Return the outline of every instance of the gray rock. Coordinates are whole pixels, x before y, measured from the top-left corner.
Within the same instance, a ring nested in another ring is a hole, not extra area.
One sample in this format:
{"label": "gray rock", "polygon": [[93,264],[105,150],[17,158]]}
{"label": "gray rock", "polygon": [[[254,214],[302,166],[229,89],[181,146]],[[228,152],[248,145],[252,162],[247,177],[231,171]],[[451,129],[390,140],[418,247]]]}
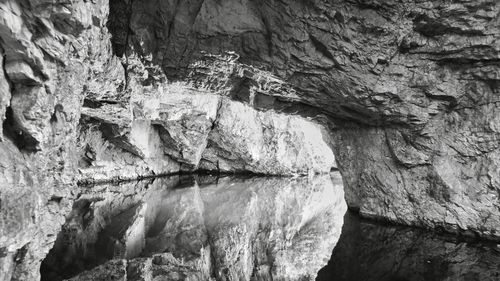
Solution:
{"label": "gray rock", "polygon": [[[1,68],[0,71],[0,122],[3,124],[4,121],[6,117],[5,118],[6,109],[10,104],[11,94],[10,90],[10,86],[7,79],[3,68]],[[3,49],[0,48],[0,64],[3,65],[4,61]],[[1,133],[0,131],[0,141],[4,140],[3,139],[3,129]]]}
{"label": "gray rock", "polygon": [[95,269],[86,272],[76,277],[67,280],[74,281],[86,281],[90,280],[103,281],[127,281],[127,261],[122,259],[123,260],[113,260],[106,263],[102,265]]}
{"label": "gray rock", "polygon": [[85,83],[100,75],[99,71],[93,71],[108,63],[110,43],[106,35],[105,23],[108,11],[105,1],[59,3],[51,1],[29,1],[25,3],[9,0],[0,2],[0,39],[2,52],[0,78],[0,112],[2,123],[2,139],[0,143],[0,251],[2,256],[0,275],[2,280],[38,280],[40,263],[51,248],[69,211],[77,191],[76,182],[76,146],[77,128]]}
{"label": "gray rock", "polygon": [[142,118],[151,121],[157,130],[163,142],[165,153],[171,156],[178,161],[194,167],[198,166],[199,162],[206,147],[208,136],[216,119],[220,101],[220,97],[216,95],[212,95],[204,93],[194,93],[181,89],[182,90],[162,95],[155,99],[143,99],[135,103],[133,108],[135,114]]}
{"label": "gray rock", "polygon": [[[2,201],[0,246],[2,274],[15,280],[38,280],[39,264],[51,247],[77,192],[76,181],[134,178],[197,168],[277,174],[324,172],[333,166],[333,158],[322,140],[316,139],[295,127],[318,128],[300,117],[283,115],[297,113],[323,123],[323,130],[332,134],[323,138],[334,148],[336,162],[344,177],[347,202],[364,215],[406,224],[442,228],[454,232],[469,231],[497,241],[500,229],[498,191],[500,184],[499,70],[500,4],[495,0],[444,2],[436,0],[420,1],[308,1],[160,1],[112,1],[112,11],[105,0],[64,2],[31,0],[24,2],[5,0],[0,3],[1,68],[0,73],[0,118],[2,122],[0,149],[0,196]],[[184,85],[181,91],[223,96],[225,110],[213,111],[217,98],[205,105],[197,104],[193,96],[168,99],[169,112],[178,112],[182,117],[149,117],[139,101],[173,90],[171,85]],[[78,134],[91,136],[93,146],[77,149]],[[124,109],[128,115],[113,115],[116,108]],[[107,30],[108,13],[112,34]],[[80,119],[82,104],[86,115]]]}
{"label": "gray rock", "polygon": [[[98,181],[110,179],[163,174],[175,171],[175,163],[180,163],[180,169],[191,171],[197,169],[224,171],[247,171],[264,174],[283,175],[329,172],[335,166],[333,153],[322,138],[314,138],[323,135],[321,127],[299,116],[293,117],[271,112],[261,112],[252,107],[231,101],[224,97],[228,93],[217,91],[216,87],[198,88],[189,83],[166,81],[164,75],[132,55],[129,59],[129,95],[125,95],[115,104],[104,103],[104,97],[92,96],[97,106],[82,108],[83,124],[91,124],[99,130],[95,133],[102,135],[103,141],[90,145],[94,151],[107,142],[125,151],[103,149],[103,154],[109,154],[108,163],[99,162],[99,159],[88,159],[91,163],[91,169],[81,167],[81,181]],[[135,166],[151,168],[131,173],[126,168],[120,174],[119,170],[126,167],[119,156],[128,158],[128,152],[136,156]],[[92,143],[92,133],[83,126],[80,141],[82,145],[82,154],[85,155],[86,143]],[[271,80],[275,78],[265,76],[256,78]],[[161,161],[172,164],[156,165]],[[105,153],[110,150],[117,154]],[[94,169],[97,165],[103,168]],[[211,81],[205,81],[206,86]]]}
{"label": "gray rock", "polygon": [[[345,179],[348,203],[366,216],[383,218],[400,223],[430,227],[442,226],[451,231],[473,231],[484,237],[498,239],[498,189],[500,180],[498,170],[499,149],[498,110],[500,35],[499,25],[500,5],[497,1],[488,0],[454,3],[430,1],[373,1],[369,3],[320,1],[308,2],[287,1],[255,3],[248,1],[218,2],[214,1],[166,2],[156,5],[151,0],[132,5],[131,25],[133,32],[130,38],[143,54],[152,54],[150,60],[163,68],[168,77],[188,81],[196,86],[219,91],[236,99],[242,98],[252,104],[256,95],[272,96],[268,100],[280,100],[316,108],[314,115],[325,115],[332,139],[338,165]],[[270,107],[281,108],[271,102]],[[230,50],[230,55],[221,55]]]}
{"label": "gray rock", "polygon": [[331,168],[335,166],[335,159],[331,150],[322,138],[322,133],[319,126],[300,117],[289,116],[270,111],[266,112],[260,112],[245,104],[224,99],[219,110],[219,114],[214,127],[209,136],[209,144],[202,157],[201,168],[212,170],[229,171],[250,171],[255,173],[281,175],[317,173],[329,172]]}

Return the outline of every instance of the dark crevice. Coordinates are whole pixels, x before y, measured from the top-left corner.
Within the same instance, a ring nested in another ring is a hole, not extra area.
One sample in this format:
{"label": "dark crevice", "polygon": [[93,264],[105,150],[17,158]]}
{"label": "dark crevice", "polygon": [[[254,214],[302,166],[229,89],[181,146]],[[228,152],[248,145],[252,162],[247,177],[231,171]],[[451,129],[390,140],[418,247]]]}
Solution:
{"label": "dark crevice", "polygon": [[465,30],[455,27],[447,25],[440,19],[433,19],[426,15],[422,14],[416,17],[413,21],[414,25],[414,30],[427,37],[432,37],[449,34],[453,34],[471,36],[478,36],[483,35],[483,32],[476,30]]}
{"label": "dark crevice", "polygon": [[85,98],[83,102],[83,107],[92,108],[99,108],[103,106],[105,104],[109,104],[113,105],[116,104],[120,104],[120,102],[115,100],[96,100]]}
{"label": "dark crevice", "polygon": [[112,36],[111,41],[114,54],[118,57],[122,57],[125,53],[128,47],[128,41],[131,30],[129,25],[132,13],[132,0],[110,0],[109,5],[109,14],[108,18],[107,27],[110,32]]}
{"label": "dark crevice", "polygon": [[371,115],[360,110],[345,105],[341,105],[340,108],[340,110],[346,113],[346,115],[356,120],[362,121],[361,120],[369,122],[370,121],[374,119],[374,116]]}
{"label": "dark crevice", "polygon": [[25,258],[28,251],[29,244],[30,243],[26,244],[18,250],[17,251],[14,258],[14,261],[18,264],[22,263]]}
{"label": "dark crevice", "polygon": [[13,109],[10,106],[6,108],[5,119],[3,123],[3,135],[10,140],[22,151],[34,152],[39,150],[38,146],[39,142],[36,139],[22,131],[16,123],[14,119]]}
{"label": "dark crevice", "polygon": [[449,110],[457,106],[458,102],[456,98],[452,96],[446,95],[447,94],[439,95],[433,94],[426,91],[424,93],[426,97],[430,98],[429,99],[446,102],[449,104],[447,106]]}
{"label": "dark crevice", "polygon": [[[19,150],[27,152],[35,152],[39,150],[39,142],[34,138],[22,130],[15,120],[13,111],[12,107],[8,106],[5,112],[5,118],[2,125],[3,136],[12,141],[16,146]],[[9,86],[12,95],[15,91],[14,86],[7,74],[5,70],[5,66],[6,60],[4,55],[3,61],[2,70]],[[4,51],[1,47],[0,51]]]}
{"label": "dark crevice", "polygon": [[111,42],[114,55],[121,58],[125,55],[125,58],[121,62],[124,69],[124,80],[125,82],[124,89],[128,89],[128,68],[129,62],[126,53],[129,49],[129,39],[133,31],[130,26],[130,20],[131,22],[133,0],[110,0],[109,5],[109,11],[108,20],[106,25],[111,35]]}
{"label": "dark crevice", "polygon": [[323,55],[329,59],[333,62],[335,61],[334,57],[333,56],[326,45],[313,35],[309,35],[310,38],[316,50],[317,50]]}

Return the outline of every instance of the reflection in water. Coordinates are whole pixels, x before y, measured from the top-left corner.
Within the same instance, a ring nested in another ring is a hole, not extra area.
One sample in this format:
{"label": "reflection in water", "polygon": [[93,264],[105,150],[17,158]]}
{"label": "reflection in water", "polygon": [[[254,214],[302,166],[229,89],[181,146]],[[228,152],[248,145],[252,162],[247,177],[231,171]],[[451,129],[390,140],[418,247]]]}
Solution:
{"label": "reflection in water", "polygon": [[496,244],[483,243],[467,243],[463,241],[458,241],[457,237],[437,235],[425,230],[399,226],[388,226],[360,219],[351,213],[347,211],[344,221],[341,238],[334,250],[329,263],[318,274],[317,281],[455,281],[500,281],[500,250]]}
{"label": "reflection in water", "polygon": [[123,280],[123,276],[127,276],[127,280],[212,280],[314,280],[319,269],[326,264],[339,237],[346,208],[344,200],[340,175],[336,173],[331,176],[327,175],[304,178],[263,178],[255,177],[243,178],[179,177],[159,178],[151,181],[97,186],[93,187],[77,201],[54,247],[42,265],[42,280],[59,280],[77,275],[73,280]]}

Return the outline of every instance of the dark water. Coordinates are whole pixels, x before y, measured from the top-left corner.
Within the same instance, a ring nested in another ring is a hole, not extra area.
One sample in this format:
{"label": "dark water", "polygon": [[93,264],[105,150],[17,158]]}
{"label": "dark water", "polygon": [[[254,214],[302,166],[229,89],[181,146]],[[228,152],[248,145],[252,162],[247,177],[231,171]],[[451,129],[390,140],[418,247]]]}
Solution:
{"label": "dark water", "polygon": [[483,242],[460,241],[456,236],[440,235],[424,230],[400,226],[385,225],[361,219],[351,212],[347,212],[345,217],[341,236],[334,250],[328,265],[319,271],[316,281],[460,281],[486,281],[500,280],[500,247],[493,243]]}
{"label": "dark water", "polygon": [[[192,280],[314,280],[318,272],[328,261],[339,237],[346,208],[340,175],[333,174],[310,177],[289,178],[269,177],[231,177],[219,178],[186,176],[154,179],[150,181],[123,183],[119,185],[105,185],[89,187],[75,203],[73,210],[57,239],[56,243],[42,265],[42,280],[56,281],[76,276],[76,280],[119,280],[126,275],[129,280]],[[138,272],[142,272],[144,278],[129,278]],[[122,259],[128,260],[125,265]]]}
{"label": "dark water", "polygon": [[463,280],[467,281],[500,280],[500,248],[491,243],[459,241],[457,237],[438,235],[428,231],[406,227],[385,225],[361,219],[346,209],[341,178],[338,173],[330,175],[301,178],[178,176],[154,179],[145,181],[87,187],[77,201],[52,250],[42,264],[42,280],[56,281],[73,277],[77,280],[122,280],[126,275],[128,281],[143,280],[274,280],[361,281],[448,281]]}

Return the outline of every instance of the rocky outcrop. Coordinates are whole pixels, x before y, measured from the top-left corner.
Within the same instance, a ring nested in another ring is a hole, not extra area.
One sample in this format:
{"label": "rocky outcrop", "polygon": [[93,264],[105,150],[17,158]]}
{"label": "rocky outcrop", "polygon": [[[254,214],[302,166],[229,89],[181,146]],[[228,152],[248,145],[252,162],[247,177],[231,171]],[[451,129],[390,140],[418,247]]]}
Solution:
{"label": "rocky outcrop", "polygon": [[0,71],[0,119],[2,123],[0,152],[0,280],[37,280],[39,276],[39,265],[52,246],[67,214],[70,210],[76,189],[75,175],[77,158],[75,145],[81,105],[86,87],[99,76],[106,76],[105,70],[108,65],[116,64],[117,59],[113,58],[109,36],[105,27],[108,14],[108,6],[106,1],[68,1],[61,3],[54,1],[13,1],[8,0],[0,2],[0,44],[2,67]]}
{"label": "rocky outcrop", "polygon": [[[181,1],[72,0],[63,2],[34,0],[0,2],[0,119],[2,123],[0,138],[0,278],[5,279],[29,280],[38,278],[38,265],[50,248],[78,190],[76,182],[127,179],[200,169],[287,175],[321,173],[333,167],[334,158],[328,144],[334,149],[337,165],[344,177],[347,203],[363,215],[411,225],[439,228],[454,232],[470,232],[496,240],[500,231],[498,189],[500,185],[499,72],[500,5],[497,0],[423,1],[250,1],[246,0],[230,1],[203,0]],[[178,265],[169,257],[161,257],[158,263]],[[129,233],[131,241],[118,239],[122,246],[134,241],[135,233]]]}
{"label": "rocky outcrop", "polygon": [[334,156],[327,144],[322,138],[321,127],[301,117],[293,117],[269,111],[265,112],[257,111],[250,106],[237,102],[223,100],[219,110],[219,115],[208,138],[208,146],[202,156],[201,169],[228,171],[249,171],[263,174],[286,175],[293,174],[322,173],[329,172],[331,168],[336,166]]}
{"label": "rocky outcrop", "polygon": [[[219,113],[222,95],[209,87],[203,91],[186,83],[177,84],[167,80],[160,69],[152,62],[131,52],[126,54],[118,49],[127,45],[127,26],[123,37],[123,25],[128,23],[127,8],[118,1],[111,1],[112,12],[109,16],[109,1],[71,1],[66,3],[39,1],[6,1],[0,2],[0,63],[0,113],[2,124],[0,135],[0,278],[7,280],[37,280],[39,264],[51,247],[78,190],[77,181],[106,181],[118,179],[129,179],[197,169]],[[305,162],[288,170],[289,174],[314,172],[310,164]],[[327,147],[328,162],[319,163],[323,172],[329,170],[333,158],[331,150]],[[259,172],[272,173],[271,167],[260,167]],[[235,163],[226,170],[239,170]],[[117,15],[121,8],[125,8],[123,17]],[[218,155],[213,153],[210,159],[215,162]],[[323,140],[312,141],[322,144]],[[114,34],[109,33],[107,25]]]}
{"label": "rocky outcrop", "polygon": [[70,216],[42,269],[47,280],[58,280],[70,277],[86,269],[90,270],[75,277],[70,280],[104,280],[118,276],[122,280],[148,280],[152,279],[185,280],[295,280],[313,280],[318,270],[326,263],[339,236],[346,207],[344,200],[340,175],[336,172],[331,179],[329,175],[319,175],[309,178],[238,178],[230,177],[217,179],[213,177],[200,177],[196,180],[190,176],[160,178],[144,182],[96,186],[90,189],[77,200]]}
{"label": "rocky outcrop", "polygon": [[[129,42],[136,52],[163,68],[169,79],[187,80],[196,86],[226,93],[233,99],[246,101],[256,107],[274,108],[284,112],[297,112],[305,116],[318,116],[329,125],[340,171],[344,174],[348,204],[365,216],[387,219],[395,222],[428,227],[441,227],[450,231],[470,231],[489,238],[498,238],[499,144],[499,76],[500,4],[493,0],[447,2],[443,1],[279,1],[242,1],[193,1],[180,3],[147,1],[132,4]],[[230,55],[214,56],[230,51]]]}
{"label": "rocky outcrop", "polygon": [[135,63],[129,72],[129,82],[136,86],[129,86],[130,94],[114,100],[113,104],[103,103],[101,98],[87,96],[88,101],[92,100],[93,107],[82,107],[82,131],[79,140],[82,159],[80,167],[82,181],[97,181],[115,179],[129,179],[150,175],[166,174],[180,170],[193,171],[198,169],[222,172],[249,172],[272,175],[287,175],[329,172],[336,165],[332,150],[327,144],[328,135],[324,133],[324,128],[316,122],[299,116],[291,116],[271,110],[264,111],[241,101],[236,101],[227,97],[227,91],[199,87],[192,84],[179,82],[175,83],[167,82],[165,77],[160,73],[152,85],[145,85],[144,77],[154,75],[156,70],[142,70],[142,62],[130,59],[129,63]]}

